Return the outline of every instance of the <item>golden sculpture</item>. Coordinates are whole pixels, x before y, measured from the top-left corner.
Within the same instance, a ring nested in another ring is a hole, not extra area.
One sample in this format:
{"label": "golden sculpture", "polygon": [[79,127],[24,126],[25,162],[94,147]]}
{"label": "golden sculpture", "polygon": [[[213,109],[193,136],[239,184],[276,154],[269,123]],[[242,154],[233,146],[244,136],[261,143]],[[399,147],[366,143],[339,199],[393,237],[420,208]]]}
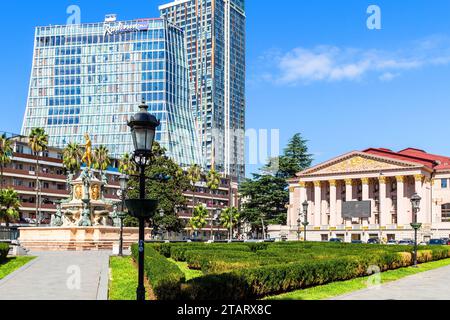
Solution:
{"label": "golden sculpture", "polygon": [[81,200],[82,198],[83,193],[83,189],[82,185],[77,185],[75,188],[75,199],[77,200]]}
{"label": "golden sculpture", "polygon": [[100,199],[100,187],[97,185],[93,185],[91,188],[91,196],[92,200],[97,201]]}
{"label": "golden sculpture", "polygon": [[88,133],[85,134],[86,143],[85,148],[85,152],[82,159],[82,163],[86,164],[88,168],[91,168],[92,166],[92,142]]}

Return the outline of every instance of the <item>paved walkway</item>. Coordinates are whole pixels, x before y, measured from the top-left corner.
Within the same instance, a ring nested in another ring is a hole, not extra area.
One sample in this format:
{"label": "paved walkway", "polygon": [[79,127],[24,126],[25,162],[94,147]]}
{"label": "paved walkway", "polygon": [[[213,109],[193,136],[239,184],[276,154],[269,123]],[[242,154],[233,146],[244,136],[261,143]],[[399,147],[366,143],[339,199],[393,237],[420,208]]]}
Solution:
{"label": "paved walkway", "polygon": [[37,256],[37,258],[27,265],[0,281],[0,300],[107,300],[108,290],[109,266],[109,258],[110,252],[48,252],[46,253],[30,253],[31,256]]}
{"label": "paved walkway", "polygon": [[337,297],[331,300],[450,300],[450,266],[445,267],[425,272],[404,278],[400,280],[385,284],[379,287],[375,287],[354,292],[343,296]]}

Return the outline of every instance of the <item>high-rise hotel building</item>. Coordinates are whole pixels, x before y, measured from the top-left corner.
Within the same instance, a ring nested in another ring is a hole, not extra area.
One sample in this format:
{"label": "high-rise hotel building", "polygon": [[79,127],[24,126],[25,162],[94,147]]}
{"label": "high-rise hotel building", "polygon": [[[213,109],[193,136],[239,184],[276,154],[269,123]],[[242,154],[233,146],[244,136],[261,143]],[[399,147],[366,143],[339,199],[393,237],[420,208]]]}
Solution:
{"label": "high-rise hotel building", "polygon": [[245,101],[245,24],[246,20],[244,0],[176,0],[160,7],[161,15],[184,30],[186,39],[190,86],[196,126],[198,131],[204,157],[209,167],[213,162],[217,169],[233,177],[244,178],[245,172]]}
{"label": "high-rise hotel building", "polygon": [[149,105],[149,109],[161,122],[156,138],[167,150],[169,156],[182,166],[189,166],[195,163],[202,164],[200,154],[200,146],[194,124],[189,91],[188,66],[186,58],[185,36],[182,29],[162,19],[147,19],[119,22],[112,14],[102,23],[90,23],[78,25],[36,27],[34,55],[27,107],[22,130],[22,135],[28,135],[33,127],[43,127],[50,136],[50,146],[63,148],[70,142],[83,143],[85,133],[90,133],[94,145],[105,145],[113,157],[119,157],[125,153],[132,151],[132,141],[127,122],[136,111],[144,98]]}

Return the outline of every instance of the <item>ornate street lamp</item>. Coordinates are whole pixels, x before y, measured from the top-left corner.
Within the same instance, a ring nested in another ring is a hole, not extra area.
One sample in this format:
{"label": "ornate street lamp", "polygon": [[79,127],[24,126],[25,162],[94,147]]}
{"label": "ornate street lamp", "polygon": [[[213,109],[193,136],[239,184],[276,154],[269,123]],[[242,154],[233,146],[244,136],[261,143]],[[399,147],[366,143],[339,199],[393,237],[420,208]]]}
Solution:
{"label": "ornate street lamp", "polygon": [[412,210],[413,208],[413,214],[414,220],[411,226],[414,230],[415,237],[414,244],[414,267],[417,267],[418,262],[417,261],[417,250],[418,252],[417,235],[418,231],[422,226],[422,224],[417,222],[417,214],[420,210],[420,206],[421,198],[418,194],[414,194],[411,198]]}
{"label": "ornate street lamp", "polygon": [[139,169],[139,186],[140,195],[139,199],[134,199],[126,200],[126,206],[128,207],[130,214],[139,220],[139,276],[137,292],[137,301],[145,301],[144,270],[145,248],[145,220],[154,216],[159,203],[155,200],[147,200],[145,190],[146,178],[145,171],[151,160],[153,144],[156,134],[156,130],[160,123],[156,118],[148,112],[148,106],[144,101],[140,107],[140,111],[136,115],[132,117],[128,125],[131,129],[132,136],[134,144],[134,161]]}
{"label": "ornate street lamp", "polygon": [[309,224],[308,219],[308,211],[309,205],[308,201],[304,201],[302,205],[303,207],[304,222],[303,223],[305,236],[304,234],[304,239],[305,243],[307,240],[307,236],[306,238],[307,232],[307,228]]}
{"label": "ornate street lamp", "polygon": [[127,214],[125,211],[125,200],[127,195],[129,179],[129,176],[125,175],[121,175],[119,179],[120,189],[120,197],[122,204],[122,208],[121,212],[118,213],[118,217],[120,220],[120,241],[119,252],[119,256],[123,257],[123,237],[124,219],[126,218]]}

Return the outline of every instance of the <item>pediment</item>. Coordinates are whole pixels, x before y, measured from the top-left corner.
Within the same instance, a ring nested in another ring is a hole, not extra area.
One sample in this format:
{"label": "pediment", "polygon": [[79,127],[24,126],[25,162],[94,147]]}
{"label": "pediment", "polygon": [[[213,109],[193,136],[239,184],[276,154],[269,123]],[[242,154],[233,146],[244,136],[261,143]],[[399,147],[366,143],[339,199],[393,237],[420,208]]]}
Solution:
{"label": "pediment", "polygon": [[368,172],[379,171],[404,169],[420,167],[421,165],[414,163],[366,154],[361,152],[356,152],[335,159],[314,167],[303,172],[299,175],[312,175],[310,174],[318,175],[337,174],[344,173]]}

